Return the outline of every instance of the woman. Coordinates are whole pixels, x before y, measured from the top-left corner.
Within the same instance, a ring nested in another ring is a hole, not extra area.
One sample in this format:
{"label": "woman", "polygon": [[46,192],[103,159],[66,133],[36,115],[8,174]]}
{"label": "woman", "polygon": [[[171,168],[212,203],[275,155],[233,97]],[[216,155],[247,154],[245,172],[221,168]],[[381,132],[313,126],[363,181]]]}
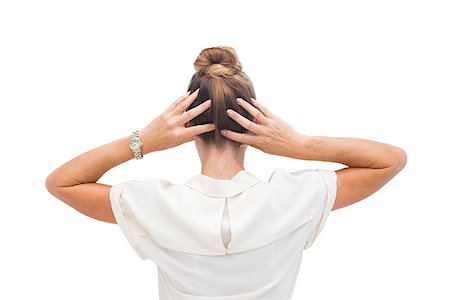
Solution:
{"label": "woman", "polygon": [[[303,249],[309,248],[323,228],[330,211],[350,205],[371,195],[393,178],[406,164],[406,154],[402,149],[388,144],[356,138],[343,138],[305,135],[297,132],[258,101],[250,79],[242,70],[242,66],[233,48],[224,46],[207,48],[201,51],[194,64],[196,72],[191,79],[187,93],[174,102],[145,128],[125,137],[87,152],[62,165],[47,177],[46,186],[50,193],[82,213],[99,220],[118,224],[128,241],[140,258],[153,260],[158,266],[160,299],[290,299],[301,261]],[[194,140],[202,165],[201,172],[182,184],[156,178],[140,181],[125,182],[112,186],[96,182],[109,169],[133,158],[139,159],[152,152],[170,148]],[[277,167],[266,182],[245,169],[243,162],[247,144],[266,153],[299,159],[336,162],[349,166],[339,170],[307,169],[291,172]]]}

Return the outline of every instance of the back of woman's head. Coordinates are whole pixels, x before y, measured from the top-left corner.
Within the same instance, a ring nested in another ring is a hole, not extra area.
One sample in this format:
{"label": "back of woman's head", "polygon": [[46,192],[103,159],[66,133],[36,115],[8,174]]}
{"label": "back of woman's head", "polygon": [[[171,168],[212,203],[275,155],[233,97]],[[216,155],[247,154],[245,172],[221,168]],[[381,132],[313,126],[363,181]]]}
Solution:
{"label": "back of woman's head", "polygon": [[220,132],[221,129],[227,129],[241,133],[247,132],[247,130],[227,115],[226,110],[230,108],[250,120],[253,120],[253,116],[237,104],[236,98],[242,98],[243,100],[251,103],[251,98],[256,98],[254,88],[250,79],[242,70],[242,66],[235,51],[232,47],[224,46],[204,48],[193,63],[196,71],[192,77],[187,90],[193,92],[199,88],[199,93],[196,100],[189,106],[187,110],[191,109],[201,104],[211,98],[211,107],[189,122],[192,126],[210,123],[215,123],[215,130],[198,135],[206,144],[213,144],[220,148],[227,142],[236,146],[240,144],[223,136]]}

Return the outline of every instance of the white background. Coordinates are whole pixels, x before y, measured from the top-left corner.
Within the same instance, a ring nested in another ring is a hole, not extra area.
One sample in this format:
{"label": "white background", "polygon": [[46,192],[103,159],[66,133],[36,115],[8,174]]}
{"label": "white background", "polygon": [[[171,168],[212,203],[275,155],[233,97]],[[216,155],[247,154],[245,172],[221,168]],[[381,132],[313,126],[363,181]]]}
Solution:
{"label": "white background", "polygon": [[[331,213],[326,226],[314,246],[305,251],[293,299],[449,299],[450,244],[448,230],[450,226],[448,111],[450,91],[450,11],[446,1],[160,1],[90,1],[2,1],[0,5],[0,65],[2,202],[0,264],[0,299],[157,299],[157,268],[152,262],[139,259],[115,224],[99,222],[77,212],[47,192],[44,180],[54,169],[83,152],[128,135],[145,126],[186,90],[197,54],[205,47],[228,45],[235,48],[256,89],[257,99],[300,132],[309,135],[356,137],[389,143],[403,148],[408,154],[407,166],[379,191],[362,201]],[[107,172],[98,182],[109,184],[156,177],[182,183],[200,172],[200,162],[193,142],[168,150],[149,154],[141,161],[129,161]],[[277,166],[292,171],[311,167],[337,170],[344,165],[317,161],[303,161],[268,155],[248,147],[245,168],[265,180]]]}

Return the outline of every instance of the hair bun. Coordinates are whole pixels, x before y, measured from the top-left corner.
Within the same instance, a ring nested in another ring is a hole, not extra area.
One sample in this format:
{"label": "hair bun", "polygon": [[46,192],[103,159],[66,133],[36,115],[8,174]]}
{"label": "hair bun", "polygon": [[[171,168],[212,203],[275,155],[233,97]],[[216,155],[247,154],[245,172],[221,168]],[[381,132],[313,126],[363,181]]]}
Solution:
{"label": "hair bun", "polygon": [[212,47],[203,49],[199,55],[194,63],[194,67],[197,72],[202,72],[206,75],[219,76],[232,76],[237,74],[242,71],[242,66],[239,60],[235,50],[231,47],[227,46],[220,46],[216,47]]}

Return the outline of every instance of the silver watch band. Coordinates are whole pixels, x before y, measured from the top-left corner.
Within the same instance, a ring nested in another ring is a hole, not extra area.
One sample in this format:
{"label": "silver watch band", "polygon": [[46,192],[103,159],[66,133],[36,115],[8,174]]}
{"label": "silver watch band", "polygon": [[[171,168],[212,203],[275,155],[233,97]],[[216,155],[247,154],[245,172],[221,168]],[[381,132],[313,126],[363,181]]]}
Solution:
{"label": "silver watch band", "polygon": [[141,152],[142,145],[143,145],[140,139],[139,132],[138,130],[132,132],[132,137],[131,144],[134,141],[136,141],[140,144],[139,149],[134,150],[132,149],[133,154],[136,159],[142,159],[143,157],[143,156]]}

